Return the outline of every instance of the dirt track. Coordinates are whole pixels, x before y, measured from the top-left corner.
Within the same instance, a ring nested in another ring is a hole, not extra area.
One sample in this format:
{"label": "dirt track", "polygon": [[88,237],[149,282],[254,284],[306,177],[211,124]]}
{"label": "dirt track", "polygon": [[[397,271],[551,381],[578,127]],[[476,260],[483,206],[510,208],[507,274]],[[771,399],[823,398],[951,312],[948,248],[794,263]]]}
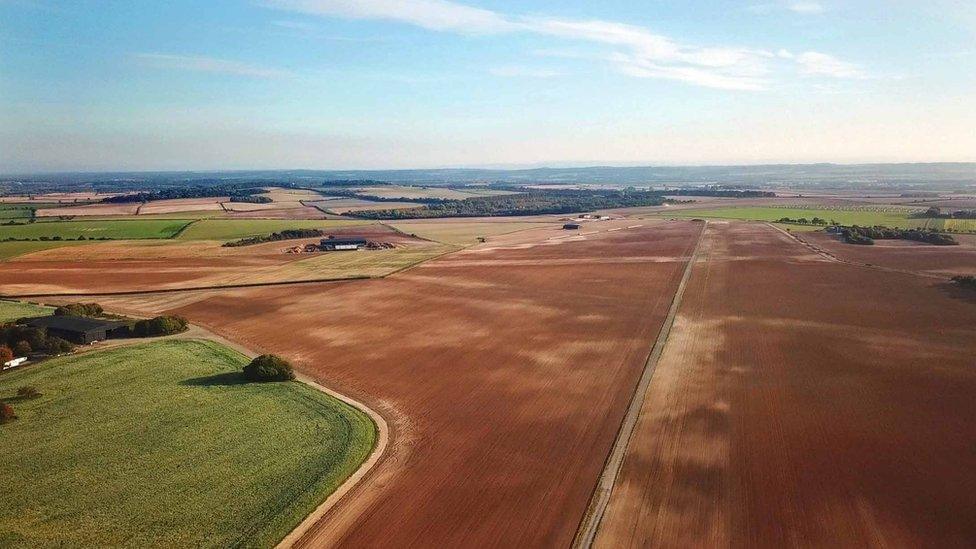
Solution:
{"label": "dirt track", "polygon": [[[253,349],[278,352],[296,361],[308,375],[381,411],[392,425],[390,450],[371,476],[300,542],[306,545],[380,546],[394,541],[399,546],[569,546],[583,514],[701,225],[683,222],[594,234],[570,240],[548,241],[561,232],[515,234],[499,244],[453,254],[387,279],[334,285],[270,288],[216,292],[175,310]],[[533,260],[532,264],[495,267],[454,265],[470,259]],[[564,264],[560,259],[605,256],[607,263]],[[615,256],[672,259],[614,263]]]}
{"label": "dirt track", "polygon": [[862,268],[824,260],[786,236],[763,224],[711,224],[668,344],[651,384],[596,544],[600,547],[787,546],[864,547],[968,547],[976,543],[976,432],[974,395],[976,391],[976,304],[949,291],[939,280]]}

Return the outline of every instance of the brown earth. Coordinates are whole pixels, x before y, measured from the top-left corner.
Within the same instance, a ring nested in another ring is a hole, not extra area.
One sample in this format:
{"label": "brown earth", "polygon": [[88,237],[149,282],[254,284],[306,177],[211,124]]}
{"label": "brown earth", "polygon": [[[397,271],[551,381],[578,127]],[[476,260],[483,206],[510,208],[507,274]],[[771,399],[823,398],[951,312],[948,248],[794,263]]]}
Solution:
{"label": "brown earth", "polygon": [[[382,280],[200,292],[184,300],[146,296],[110,299],[114,306],[167,307],[250,348],[285,355],[310,376],[381,411],[392,426],[391,448],[373,474],[302,540],[306,545],[381,546],[474,546],[527,547],[570,545],[691,250],[694,246],[702,224],[675,221],[548,242],[559,230],[525,231],[520,240],[509,234],[504,242],[458,252]],[[618,262],[618,255],[646,260]],[[465,262],[477,258],[479,265],[466,267]],[[567,265],[563,259],[587,259]]]}
{"label": "brown earth", "polygon": [[795,235],[800,239],[816,246],[843,260],[858,263],[875,265],[888,268],[942,275],[946,277],[976,274],[976,237],[965,235],[955,236],[960,246],[936,246],[911,241],[897,240],[876,240],[873,246],[856,245],[848,244],[836,236],[819,232],[809,232]]}
{"label": "brown earth", "polygon": [[976,542],[976,421],[976,362],[976,299],[949,290],[938,280],[827,261],[769,225],[710,223],[668,344],[649,387],[643,409],[596,541],[599,547],[972,547]]}

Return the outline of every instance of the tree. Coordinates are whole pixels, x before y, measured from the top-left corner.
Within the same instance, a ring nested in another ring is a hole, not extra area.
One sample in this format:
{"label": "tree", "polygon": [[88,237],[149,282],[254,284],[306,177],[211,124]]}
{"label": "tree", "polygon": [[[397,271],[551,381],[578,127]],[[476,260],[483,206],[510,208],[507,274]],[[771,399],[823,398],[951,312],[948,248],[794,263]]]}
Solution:
{"label": "tree", "polygon": [[71,352],[74,347],[71,343],[61,338],[53,336],[47,339],[46,346],[47,351],[53,354],[61,354]]}
{"label": "tree", "polygon": [[30,345],[26,340],[21,340],[14,345],[13,350],[15,356],[21,357],[29,355],[33,351]]}
{"label": "tree", "polygon": [[18,419],[12,407],[8,404],[4,403],[0,403],[0,424],[4,424],[12,421]]}
{"label": "tree", "polygon": [[2,345],[0,348],[0,363],[5,363],[13,359],[14,357],[13,351],[6,345]]}
{"label": "tree", "polygon": [[278,381],[287,381],[294,380],[295,376],[291,365],[284,359],[276,355],[266,354],[257,357],[243,368],[244,377],[249,381],[261,382]]}
{"label": "tree", "polygon": [[188,326],[188,322],[185,318],[177,316],[160,316],[150,319],[137,321],[133,326],[132,331],[135,336],[140,337],[145,337],[169,335],[183,332],[187,330]]}

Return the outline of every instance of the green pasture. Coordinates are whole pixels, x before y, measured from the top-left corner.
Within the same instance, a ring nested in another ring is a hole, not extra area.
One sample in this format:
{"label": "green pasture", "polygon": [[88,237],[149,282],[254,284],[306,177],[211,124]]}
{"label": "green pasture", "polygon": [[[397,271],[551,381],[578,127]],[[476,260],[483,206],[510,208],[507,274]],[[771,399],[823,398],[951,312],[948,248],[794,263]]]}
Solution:
{"label": "green pasture", "polygon": [[666,217],[709,218],[768,221],[776,221],[784,217],[794,219],[805,218],[809,220],[818,217],[829,222],[834,221],[843,225],[851,225],[872,226],[879,225],[895,228],[926,228],[941,229],[949,225],[956,230],[976,230],[976,223],[971,220],[953,220],[910,218],[909,211],[903,210],[863,209],[802,208],[782,207],[722,207],[717,208],[678,210],[662,212]]}
{"label": "green pasture", "polygon": [[54,308],[24,302],[14,301],[0,300],[0,322],[10,322],[23,317],[32,316],[39,316],[51,314]]}
{"label": "green pasture", "polygon": [[190,222],[189,220],[157,219],[135,220],[123,220],[115,219],[87,220],[57,221],[40,221],[19,225],[0,225],[0,241],[9,238],[40,238],[44,237],[76,240],[80,236],[89,239],[107,238],[114,239],[136,239],[171,238]]}
{"label": "green pasture", "polygon": [[[0,547],[272,547],[358,468],[374,446],[376,428],[367,415],[329,396],[300,383],[243,384],[239,373],[246,357],[215,343],[195,340],[167,340],[61,357],[0,375],[0,398],[12,406],[19,418],[0,427],[2,498],[0,509]],[[16,397],[18,387],[33,385],[43,396],[33,399]]]}

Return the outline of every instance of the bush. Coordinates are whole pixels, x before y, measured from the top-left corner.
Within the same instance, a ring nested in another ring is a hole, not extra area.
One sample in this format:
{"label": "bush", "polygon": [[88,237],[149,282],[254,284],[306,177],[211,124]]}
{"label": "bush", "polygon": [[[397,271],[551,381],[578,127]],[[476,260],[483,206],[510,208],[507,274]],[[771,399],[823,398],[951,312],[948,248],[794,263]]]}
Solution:
{"label": "bush", "polygon": [[94,317],[101,316],[104,312],[102,307],[96,303],[73,303],[57,307],[54,312],[54,315],[59,316],[73,316]]}
{"label": "bush", "polygon": [[36,387],[30,386],[23,386],[18,389],[17,394],[20,397],[31,399],[39,398],[42,394],[38,390]]}
{"label": "bush", "polygon": [[13,352],[10,348],[5,345],[0,346],[0,363],[4,363],[9,361],[14,358]]}
{"label": "bush", "polygon": [[952,278],[953,282],[961,287],[966,288],[972,290],[976,290],[976,276],[956,276]]}
{"label": "bush", "polygon": [[136,322],[132,328],[132,333],[137,337],[148,337],[170,335],[185,332],[188,328],[188,322],[185,318],[177,316],[159,316],[148,320],[141,320]]}
{"label": "bush", "polygon": [[0,424],[7,423],[17,419],[17,417],[12,407],[8,404],[4,403],[0,403]]}
{"label": "bush", "polygon": [[48,338],[45,344],[45,347],[48,352],[54,354],[62,354],[71,352],[75,348],[73,344],[61,338],[54,336]]}
{"label": "bush", "polygon": [[276,381],[287,381],[294,380],[295,376],[291,365],[284,359],[276,355],[265,354],[255,358],[247,365],[243,369],[244,377],[249,381],[261,382]]}

